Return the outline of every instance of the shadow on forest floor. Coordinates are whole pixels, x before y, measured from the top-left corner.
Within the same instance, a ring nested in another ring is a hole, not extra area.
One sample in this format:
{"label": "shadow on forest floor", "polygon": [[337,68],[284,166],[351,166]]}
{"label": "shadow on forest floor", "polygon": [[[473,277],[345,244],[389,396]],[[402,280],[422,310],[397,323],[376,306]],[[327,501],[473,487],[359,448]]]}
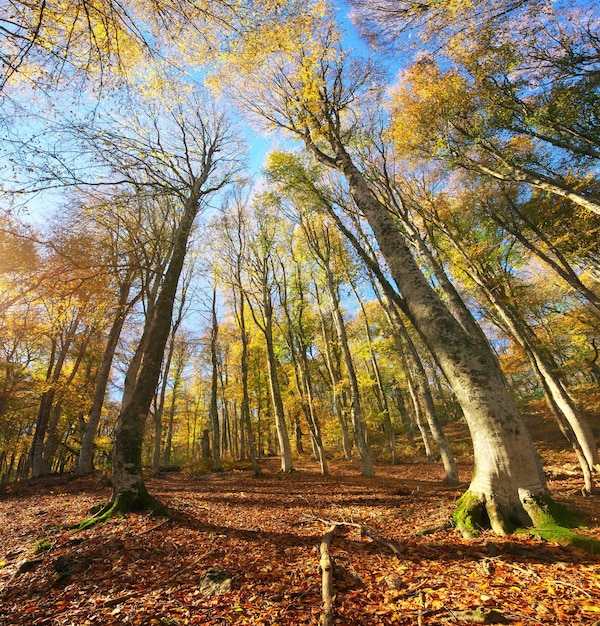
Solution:
{"label": "shadow on forest floor", "polygon": [[[462,485],[453,488],[442,484],[442,466],[408,457],[403,464],[378,466],[375,478],[359,477],[357,463],[331,461],[331,476],[321,477],[314,461],[298,462],[299,472],[280,475],[276,458],[263,461],[265,477],[253,478],[249,470],[197,475],[171,473],[147,480],[150,492],[165,504],[173,516],[166,522],[139,513],[74,534],[64,528],[83,518],[90,507],[110,497],[108,485],[90,480],[53,477],[1,487],[0,498],[0,624],[62,625],[73,624],[272,624],[317,624],[321,608],[318,544],[330,521],[347,523],[336,529],[331,548],[334,561],[336,625],[438,625],[462,623],[456,616],[476,607],[495,610],[511,622],[525,626],[591,624],[600,616],[600,558],[573,547],[565,547],[521,535],[500,538],[487,532],[468,541],[445,526],[456,499],[466,487],[471,468],[468,454],[460,462]],[[586,518],[590,535],[600,539],[600,498],[583,498],[576,464],[570,453],[558,453],[552,444],[542,450],[553,495]],[[211,566],[231,573],[231,591],[208,598],[199,591],[202,574]],[[397,554],[361,533],[360,524],[399,548]],[[58,567],[69,564],[66,576]]]}

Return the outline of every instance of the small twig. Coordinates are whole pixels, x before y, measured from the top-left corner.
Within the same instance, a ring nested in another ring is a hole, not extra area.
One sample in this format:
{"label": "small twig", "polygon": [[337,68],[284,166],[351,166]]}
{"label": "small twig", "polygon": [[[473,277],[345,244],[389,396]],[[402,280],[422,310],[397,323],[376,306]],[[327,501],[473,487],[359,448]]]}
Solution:
{"label": "small twig", "polygon": [[373,529],[360,523],[352,522],[328,520],[316,517],[312,517],[302,521],[311,522],[320,522],[327,525],[344,526],[354,527],[359,529],[362,535],[369,537],[372,541],[386,547],[395,554],[401,554],[401,548],[396,544],[378,536]]}
{"label": "small twig", "polygon": [[575,585],[571,583],[554,580],[550,580],[552,581],[547,581],[554,584],[559,585],[571,587],[576,590],[591,598],[592,596],[591,594],[580,587]]}

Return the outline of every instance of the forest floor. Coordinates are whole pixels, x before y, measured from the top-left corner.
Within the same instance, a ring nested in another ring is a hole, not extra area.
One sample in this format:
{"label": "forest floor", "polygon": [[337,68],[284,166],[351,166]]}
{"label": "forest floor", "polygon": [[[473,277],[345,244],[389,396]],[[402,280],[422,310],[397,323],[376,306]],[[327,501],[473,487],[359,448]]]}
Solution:
{"label": "forest floor", "polygon": [[[486,532],[476,539],[464,540],[453,528],[444,528],[456,499],[468,485],[472,462],[465,446],[460,461],[462,485],[451,488],[443,484],[440,464],[404,456],[398,466],[380,465],[374,478],[359,477],[357,464],[340,461],[331,462],[331,476],[321,477],[314,462],[298,462],[298,471],[289,475],[279,474],[277,459],[264,461],[265,477],[254,479],[248,470],[196,475],[170,473],[147,481],[149,489],[173,514],[166,520],[136,513],[78,533],[67,528],[84,518],[93,506],[108,499],[111,491],[105,482],[60,476],[2,486],[0,493],[0,624],[82,626],[123,624],[171,626],[187,624],[290,625],[318,624],[322,608],[319,545],[331,522],[345,522],[335,529],[330,551],[334,560],[334,624],[350,626],[497,623],[574,626],[595,624],[600,618],[600,555],[521,534],[502,538]],[[536,436],[548,439],[541,449],[552,495],[582,516],[588,535],[600,539],[600,498],[582,497],[579,472],[572,456],[555,445],[555,431],[538,425]],[[208,585],[208,568],[219,570],[224,585]]]}

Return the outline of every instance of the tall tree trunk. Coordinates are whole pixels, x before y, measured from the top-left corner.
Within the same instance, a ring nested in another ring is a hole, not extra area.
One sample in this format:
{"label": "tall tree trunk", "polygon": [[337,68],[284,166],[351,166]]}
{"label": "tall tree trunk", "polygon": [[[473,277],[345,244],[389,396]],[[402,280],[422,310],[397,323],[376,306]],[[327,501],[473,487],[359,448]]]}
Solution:
{"label": "tall tree trunk", "polygon": [[552,361],[551,355],[545,352],[539,343],[533,331],[522,319],[518,319],[516,312],[499,297],[494,291],[483,286],[487,298],[492,304],[503,323],[510,333],[526,352],[545,395],[548,404],[558,422],[562,432],[570,442],[579,459],[586,484],[586,489],[591,493],[597,492],[590,473],[600,471],[600,463],[596,443],[590,426],[580,413],[555,372],[555,365]]}
{"label": "tall tree trunk", "polygon": [[349,461],[352,459],[352,445],[350,435],[339,388],[341,377],[338,373],[338,370],[334,363],[330,339],[330,334],[328,331],[323,308],[321,304],[319,290],[315,287],[319,314],[321,325],[321,331],[325,350],[324,351],[325,362],[331,383],[331,388],[333,399],[333,410],[337,418],[339,424],[342,437],[342,447],[345,459]]}
{"label": "tall tree trunk", "polygon": [[403,397],[403,393],[399,383],[396,381],[396,387],[394,391],[394,396],[403,427],[409,446],[414,446],[414,429],[407,411],[405,402]]}
{"label": "tall tree trunk", "polygon": [[120,288],[116,314],[110,329],[102,360],[96,382],[91,408],[83,431],[81,445],[75,472],[78,476],[93,473],[94,469],[94,442],[99,424],[113,361],[116,350],[126,317],[128,312],[135,302],[128,303],[131,286],[130,281],[125,281]]}
{"label": "tall tree trunk", "polygon": [[97,517],[100,518],[121,512],[155,505],[155,500],[148,493],[143,479],[142,468],[142,449],[144,426],[157,386],[160,375],[164,352],[169,335],[177,289],[186,254],[187,246],[193,223],[199,209],[200,192],[202,180],[197,178],[186,201],[183,215],[174,236],[174,243],[172,255],[160,288],[152,316],[146,320],[145,331],[146,338],[141,367],[127,403],[122,405],[114,431],[113,462],[113,490],[111,502]]}
{"label": "tall tree trunk", "polygon": [[273,315],[271,297],[267,284],[263,284],[263,301],[265,320],[265,324],[263,330],[265,337],[266,345],[267,367],[269,379],[269,388],[274,415],[280,455],[281,455],[281,472],[292,472],[294,469],[291,449],[279,383],[277,375],[277,361],[275,353],[273,338]]}
{"label": "tall tree trunk", "polygon": [[403,296],[407,315],[438,362],[453,389],[462,408],[473,440],[475,467],[469,490],[462,498],[456,514],[457,524],[464,529],[474,529],[487,518],[495,532],[505,534],[513,524],[530,525],[543,517],[541,502],[549,497],[539,457],[490,346],[471,337],[451,314],[435,291],[429,284],[415,261],[396,223],[384,205],[377,199],[337,138],[332,141],[336,156],[326,156],[307,138],[307,147],[323,162],[340,170],[348,182],[353,198],[371,226],[390,271]]}
{"label": "tall tree trunk", "polygon": [[303,318],[305,307],[304,291],[299,274],[299,268],[295,269],[298,273],[296,284],[297,318],[295,324],[292,318],[292,314],[290,310],[287,291],[287,283],[285,279],[285,268],[282,267],[284,283],[280,291],[280,299],[287,323],[286,339],[294,367],[295,380],[297,392],[300,398],[302,409],[308,425],[311,437],[311,441],[315,458],[319,461],[322,475],[328,475],[328,464],[321,434],[320,425],[314,409],[314,400],[307,353],[308,349],[306,340],[304,335]]}
{"label": "tall tree trunk", "polygon": [[374,470],[371,451],[367,439],[367,431],[361,406],[358,382],[344,322],[340,307],[339,298],[331,269],[326,266],[326,281],[332,304],[332,313],[336,331],[342,352],[345,367],[349,382],[350,392],[351,417],[354,430],[354,437],[361,459],[362,476],[374,476]]}
{"label": "tall tree trunk", "polygon": [[458,471],[455,459],[447,439],[444,434],[435,406],[425,370],[416,348],[394,304],[384,296],[383,303],[389,323],[391,324],[397,348],[402,356],[404,352],[404,346],[406,346],[407,371],[414,371],[417,375],[411,378],[415,380],[416,392],[423,402],[425,415],[431,433],[440,453],[445,472],[445,482],[452,484],[458,484]]}
{"label": "tall tree trunk", "polygon": [[241,347],[241,366],[242,388],[241,415],[242,421],[245,426],[249,455],[254,474],[257,478],[262,473],[257,459],[257,455],[251,421],[249,394],[249,383],[248,348],[249,340],[246,328],[245,311],[245,302],[243,294],[240,292],[237,300],[239,308],[237,314],[238,326],[240,331]]}
{"label": "tall tree trunk", "polygon": [[218,472],[222,472],[221,453],[221,438],[218,407],[218,355],[217,351],[218,329],[218,323],[216,305],[216,286],[213,289],[211,316],[212,321],[210,347],[211,359],[211,384],[210,407],[209,411],[212,434],[212,454],[214,466],[214,470]]}

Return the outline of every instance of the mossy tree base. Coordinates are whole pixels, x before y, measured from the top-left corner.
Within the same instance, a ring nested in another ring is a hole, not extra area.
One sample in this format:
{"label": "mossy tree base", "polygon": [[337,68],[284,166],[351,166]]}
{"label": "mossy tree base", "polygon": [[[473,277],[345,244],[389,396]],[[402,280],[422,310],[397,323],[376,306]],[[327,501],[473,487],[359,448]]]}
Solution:
{"label": "mossy tree base", "polygon": [[522,515],[516,514],[512,517],[500,510],[493,499],[468,491],[457,502],[452,517],[453,523],[465,538],[478,537],[480,530],[491,529],[498,534],[505,535],[521,527],[527,532],[548,541],[552,541],[565,545],[572,545],[594,553],[600,553],[600,541],[583,535],[573,530],[581,522],[572,512],[557,503],[546,494],[538,496],[529,496],[522,499],[521,504],[522,510],[530,518],[531,524],[524,524],[518,520],[523,519]]}
{"label": "mossy tree base", "polygon": [[135,486],[128,490],[116,493],[111,501],[99,511],[91,517],[74,526],[73,529],[77,531],[81,531],[91,527],[99,523],[103,523],[114,517],[119,517],[131,512],[146,510],[152,510],[153,515],[159,517],[169,517],[166,509],[154,498],[147,491],[144,485],[136,489]]}

